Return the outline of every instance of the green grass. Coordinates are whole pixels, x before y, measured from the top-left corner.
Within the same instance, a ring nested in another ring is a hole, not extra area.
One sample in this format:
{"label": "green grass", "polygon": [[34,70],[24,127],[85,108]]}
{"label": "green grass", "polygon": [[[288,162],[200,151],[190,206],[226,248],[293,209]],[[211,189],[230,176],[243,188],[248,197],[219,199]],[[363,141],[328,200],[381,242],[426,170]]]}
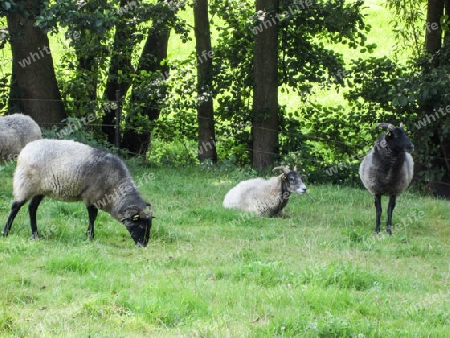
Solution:
{"label": "green grass", "polygon": [[[125,228],[106,213],[99,212],[94,241],[86,241],[87,213],[82,203],[64,203],[45,199],[38,211],[38,227],[42,240],[32,241],[26,207],[19,213],[8,238],[0,238],[0,268],[2,272],[0,304],[0,334],[6,337],[41,336],[90,337],[272,337],[276,336],[319,337],[444,337],[450,329],[449,276],[450,211],[448,202],[407,192],[400,197],[394,215],[394,223],[399,223],[391,237],[373,234],[375,213],[372,198],[367,191],[345,187],[325,185],[308,186],[308,195],[293,195],[286,208],[286,217],[268,219],[222,208],[221,203],[228,189],[249,175],[239,172],[193,168],[146,168],[133,164],[131,168],[136,181],[146,173],[155,178],[142,186],[141,191],[153,204],[155,217],[149,247],[137,250]],[[2,166],[0,211],[5,222],[11,202],[11,178],[14,165]]]}

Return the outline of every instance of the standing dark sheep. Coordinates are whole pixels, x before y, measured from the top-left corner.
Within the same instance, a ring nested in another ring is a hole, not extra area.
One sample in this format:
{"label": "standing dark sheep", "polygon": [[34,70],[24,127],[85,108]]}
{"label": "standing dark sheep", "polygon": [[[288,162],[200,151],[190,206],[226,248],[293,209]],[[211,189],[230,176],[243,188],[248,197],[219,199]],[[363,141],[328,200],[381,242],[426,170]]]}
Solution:
{"label": "standing dark sheep", "polygon": [[[138,247],[147,245],[152,223],[152,206],[142,198],[137,189],[124,162],[118,157],[104,150],[88,146],[74,141],[64,140],[37,140],[26,145],[19,155],[13,182],[14,201],[2,235],[7,236],[16,215],[22,206],[30,199],[29,209],[32,237],[37,239],[36,211],[44,196],[48,196],[57,200],[66,201],[83,201],[87,208],[89,216],[89,226],[86,234],[89,238],[94,238],[94,222],[100,209],[109,213],[116,219],[124,224]],[[148,206],[150,211],[146,212]]]}
{"label": "standing dark sheep", "polygon": [[413,177],[413,158],[409,153],[413,151],[414,147],[403,128],[403,124],[401,122],[400,127],[396,127],[391,124],[385,123],[381,123],[376,126],[381,127],[388,128],[388,133],[380,136],[373,147],[363,160],[360,166],[360,177],[366,189],[374,195],[376,211],[376,225],[375,232],[380,233],[380,218],[382,213],[381,200],[382,195],[389,195],[387,227],[387,233],[392,235],[392,213],[396,204],[396,199],[409,185]]}

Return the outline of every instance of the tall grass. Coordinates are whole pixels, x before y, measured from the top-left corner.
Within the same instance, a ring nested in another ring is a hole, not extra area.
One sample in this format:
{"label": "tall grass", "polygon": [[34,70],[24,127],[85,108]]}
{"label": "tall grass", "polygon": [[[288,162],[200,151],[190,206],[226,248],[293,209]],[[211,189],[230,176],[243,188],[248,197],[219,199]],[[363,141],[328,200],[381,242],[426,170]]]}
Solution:
{"label": "tall grass", "polygon": [[[449,253],[448,202],[407,192],[400,197],[394,215],[394,224],[407,220],[409,225],[395,227],[393,236],[374,235],[375,212],[371,195],[367,191],[338,186],[309,186],[308,195],[292,195],[283,218],[261,218],[222,208],[221,202],[228,189],[249,174],[242,172],[193,167],[173,169],[131,166],[135,180],[151,172],[154,179],[142,186],[141,191],[154,205],[155,217],[149,247],[137,250],[124,227],[102,211],[97,222],[95,241],[86,241],[87,213],[82,203],[64,203],[45,199],[38,211],[38,226],[42,239],[38,241],[31,240],[28,216],[25,208],[19,213],[9,237],[0,239],[0,268],[2,272],[0,303],[0,332],[2,336],[133,337],[145,336],[160,337],[266,337],[277,336],[344,337],[445,336],[450,328]],[[10,208],[12,164],[2,170],[0,190],[0,209],[5,221]],[[411,216],[422,211],[421,218]]]}

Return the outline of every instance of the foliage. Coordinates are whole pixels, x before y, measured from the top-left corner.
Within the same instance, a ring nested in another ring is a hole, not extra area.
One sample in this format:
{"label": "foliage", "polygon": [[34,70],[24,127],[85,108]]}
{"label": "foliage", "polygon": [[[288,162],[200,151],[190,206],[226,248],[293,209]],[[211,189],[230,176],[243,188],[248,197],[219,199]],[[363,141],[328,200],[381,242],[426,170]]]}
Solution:
{"label": "foliage", "polygon": [[61,128],[56,127],[58,126],[54,126],[50,129],[42,129],[42,133],[44,138],[51,139],[66,139],[73,140],[96,147],[99,147],[113,151],[115,150],[112,145],[105,141],[95,126],[90,126],[84,118],[78,118],[70,117],[61,121],[65,125]]}
{"label": "foliage", "polygon": [[[438,112],[450,105],[448,94],[449,53],[446,46],[434,56],[421,56],[423,35],[424,1],[388,0],[388,8],[396,15],[393,23],[397,36],[397,49],[406,49],[415,57],[405,66],[387,57],[359,59],[346,64],[336,45],[346,45],[351,50],[370,53],[375,46],[366,41],[370,26],[365,23],[364,2],[338,0],[303,2],[291,0],[282,1],[277,15],[270,9],[254,9],[254,1],[210,1],[210,9],[215,43],[213,47],[214,84],[211,94],[196,96],[196,67],[199,58],[193,53],[184,60],[167,60],[171,75],[138,70],[139,51],[149,31],[161,29],[163,23],[174,30],[183,42],[188,41],[190,28],[179,12],[186,3],[182,1],[165,1],[127,2],[116,0],[75,1],[61,0],[44,2],[39,13],[29,13],[22,1],[2,1],[0,16],[12,11],[19,11],[28,17],[34,17],[38,26],[56,36],[64,36],[66,49],[56,68],[58,80],[65,106],[71,118],[82,118],[94,113],[100,118],[113,104],[103,99],[109,61],[124,50],[113,49],[113,35],[119,24],[125,24],[131,32],[127,40],[132,50],[132,68],[118,72],[119,82],[131,82],[133,90],[123,94],[123,121],[139,121],[139,129],[151,129],[154,142],[152,161],[176,164],[197,163],[194,154],[198,150],[195,108],[200,100],[214,100],[218,153],[225,166],[245,166],[250,162],[253,78],[253,37],[261,31],[264,18],[269,18],[279,26],[279,91],[301,98],[301,107],[287,105],[279,107],[279,152],[283,163],[291,165],[297,164],[309,173],[313,181],[356,182],[355,169],[361,157],[371,146],[378,132],[373,129],[376,121],[403,122],[414,132],[413,141],[421,146],[415,154],[426,167],[422,180],[439,180],[446,172],[444,145],[449,138],[448,116]],[[310,100],[319,89],[326,93],[342,92],[348,103],[333,106]],[[150,102],[162,108],[159,120],[151,121],[138,112]],[[8,73],[0,81],[0,109],[7,105]],[[103,136],[90,130],[90,136],[73,134],[75,138],[90,142]],[[429,123],[423,113],[425,107],[437,114],[436,123]],[[1,31],[1,46],[9,40]]]}
{"label": "foliage", "polygon": [[393,88],[391,94],[399,99],[393,103],[402,108],[419,112],[411,120],[415,127],[415,138],[418,145],[416,157],[424,169],[419,172],[421,179],[428,181],[439,181],[450,174],[450,168],[448,161],[450,157],[448,145],[450,141],[450,95],[448,91],[450,84],[450,66],[448,62],[450,55],[450,46],[447,44],[436,53],[432,55],[424,55],[411,64],[411,72],[399,80],[397,86]]}
{"label": "foliage", "polygon": [[8,100],[9,94],[8,96],[9,91],[9,87],[8,84],[9,80],[9,76],[7,73],[6,75],[0,78],[0,112],[6,111]]}
{"label": "foliage", "polygon": [[387,121],[397,125],[403,122],[409,130],[413,141],[416,145],[414,156],[418,165],[416,174],[421,182],[440,181],[450,170],[445,160],[448,156],[445,145],[450,138],[448,109],[450,110],[450,96],[448,92],[450,67],[448,63],[450,52],[450,46],[444,46],[440,51],[433,55],[424,55],[418,58],[410,60],[405,67],[387,58],[373,58],[353,61],[351,72],[352,76],[348,78],[349,90],[344,93],[344,97],[348,100],[354,112],[353,117],[350,121],[360,128],[366,129],[370,128],[374,121]]}
{"label": "foliage", "polygon": [[395,18],[391,21],[396,37],[396,42],[394,46],[396,55],[403,54],[409,54],[409,57],[416,58],[422,54],[424,43],[424,25],[426,14],[426,7],[427,1],[423,0],[387,0],[386,5],[389,10],[394,13]]}
{"label": "foliage", "polygon": [[[221,133],[236,136],[227,142],[227,149],[242,162],[245,158],[242,153],[246,148],[251,149],[251,135],[246,127],[235,130],[236,126],[247,126],[252,119],[253,61],[252,53],[254,36],[264,29],[263,20],[269,18],[279,26],[279,84],[283,91],[289,90],[304,97],[311,94],[316,83],[327,83],[338,86],[342,85],[342,79],[335,75],[344,69],[343,56],[323,43],[332,41],[345,44],[354,49],[360,47],[365,51],[372,51],[375,45],[367,45],[365,34],[371,28],[364,23],[364,16],[360,13],[364,2],[358,1],[348,4],[340,1],[313,2],[310,7],[302,8],[296,1],[283,1],[277,15],[264,11],[255,12],[252,1],[214,1],[210,4],[214,20],[220,23],[217,28],[219,36],[214,51],[214,97],[217,103],[215,111],[219,121],[223,121],[224,125],[219,126],[216,134],[220,137]],[[299,114],[280,106],[280,127],[279,132],[280,154],[287,162],[306,162],[310,147],[303,142],[305,138],[301,136],[301,128],[303,123],[298,121]],[[310,112],[314,110],[317,107],[309,106]]]}
{"label": "foliage", "polygon": [[[169,3],[160,1],[150,3],[138,1],[109,1],[99,0],[86,2],[81,0],[77,2],[64,0],[59,0],[55,2],[46,2],[40,14],[36,18],[36,24],[45,31],[55,34],[61,31],[65,34],[66,42],[69,47],[61,60],[61,66],[57,68],[58,80],[67,110],[70,116],[81,117],[95,111],[102,113],[109,102],[101,103],[108,75],[109,62],[116,54],[132,52],[133,64],[132,69],[119,70],[119,83],[125,81],[134,84],[133,99],[125,93],[120,93],[125,98],[123,110],[125,117],[131,121],[138,108],[148,103],[148,96],[163,97],[165,88],[161,74],[157,72],[153,73],[143,70],[137,70],[137,60],[141,45],[150,31],[159,30],[161,26],[173,28],[183,41],[187,41],[189,37],[186,22],[177,15],[177,11],[184,6],[183,2],[173,1]],[[131,46],[130,51],[120,50],[113,50],[113,34],[119,23],[127,26],[130,33],[127,37],[127,43]]]}

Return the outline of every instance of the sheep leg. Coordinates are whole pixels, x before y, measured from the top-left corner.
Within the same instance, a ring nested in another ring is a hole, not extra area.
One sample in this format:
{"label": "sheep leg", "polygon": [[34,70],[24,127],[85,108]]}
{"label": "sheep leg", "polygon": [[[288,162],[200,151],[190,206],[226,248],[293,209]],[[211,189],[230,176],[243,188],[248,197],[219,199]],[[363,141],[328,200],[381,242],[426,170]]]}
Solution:
{"label": "sheep leg", "polygon": [[375,232],[377,235],[380,231],[380,221],[382,212],[381,201],[381,195],[377,194],[375,196],[376,220],[376,227]]}
{"label": "sheep leg", "polygon": [[4,237],[8,236],[8,234],[12,226],[12,224],[16,216],[20,209],[27,201],[28,200],[23,200],[25,201],[14,201],[12,204],[11,210],[4,228],[2,232],[2,234]]}
{"label": "sheep leg", "polygon": [[389,200],[388,207],[388,212],[387,229],[387,233],[390,235],[392,235],[392,214],[394,209],[396,205],[396,195],[391,195]]}
{"label": "sheep leg", "polygon": [[35,239],[39,239],[37,228],[36,217],[36,212],[41,202],[44,197],[44,195],[37,195],[32,198],[28,207],[29,214],[32,234],[32,238]]}
{"label": "sheep leg", "polygon": [[96,219],[98,213],[98,209],[94,206],[92,205],[87,207],[89,218],[89,226],[86,232],[86,236],[90,239],[94,239],[94,223]]}

